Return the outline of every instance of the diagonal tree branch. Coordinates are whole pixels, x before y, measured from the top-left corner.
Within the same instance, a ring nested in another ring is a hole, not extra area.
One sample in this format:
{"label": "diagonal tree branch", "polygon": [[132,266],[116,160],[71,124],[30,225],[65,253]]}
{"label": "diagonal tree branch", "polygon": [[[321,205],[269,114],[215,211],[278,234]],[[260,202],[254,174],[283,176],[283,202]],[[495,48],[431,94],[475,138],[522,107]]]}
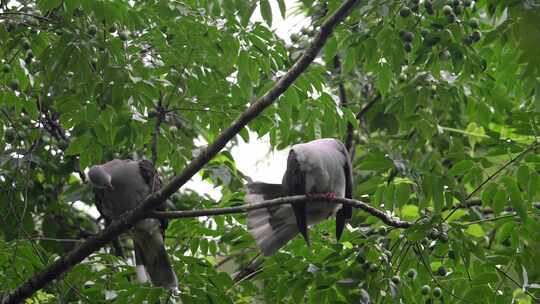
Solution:
{"label": "diagonal tree branch", "polygon": [[254,103],[228,128],[221,133],[212,143],[187,165],[185,169],[159,191],[152,194],[134,209],[126,213],[111,224],[108,228],[92,237],[75,249],[64,255],[18,287],[4,296],[1,303],[19,303],[56,278],[84,259],[147,215],[149,211],[157,207],[187,182],[235,136],[251,121],[270,105],[305,71],[315,58],[331,34],[337,24],[346,18],[358,0],[347,0],[324,22],[311,45],[285,75],[279,79],[269,91]]}
{"label": "diagonal tree branch", "polygon": [[180,218],[185,218],[242,213],[253,210],[272,207],[285,204],[293,204],[310,201],[324,201],[329,203],[349,205],[353,207],[361,209],[380,219],[387,225],[398,228],[408,228],[413,225],[411,222],[403,221],[384,212],[362,201],[344,198],[329,198],[324,195],[319,196],[315,195],[308,197],[303,195],[285,197],[232,207],[219,208],[215,208],[200,210],[174,211],[164,212],[154,211],[149,216],[151,217],[167,219]]}

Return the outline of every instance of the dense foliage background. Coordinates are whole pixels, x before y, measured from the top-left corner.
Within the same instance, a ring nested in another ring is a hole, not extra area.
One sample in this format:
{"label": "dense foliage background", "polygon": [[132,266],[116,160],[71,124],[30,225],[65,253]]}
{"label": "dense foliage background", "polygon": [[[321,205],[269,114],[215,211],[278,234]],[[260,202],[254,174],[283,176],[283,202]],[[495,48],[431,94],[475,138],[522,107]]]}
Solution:
{"label": "dense foliage background", "polygon": [[[540,212],[536,203],[540,198],[540,161],[537,144],[540,128],[540,3],[535,0],[519,1],[471,0],[395,1],[362,1],[326,44],[318,59],[276,103],[248,126],[258,136],[269,135],[272,146],[282,150],[295,143],[323,137],[350,138],[354,157],[355,197],[417,224],[407,230],[385,227],[379,219],[357,209],[339,244],[333,239],[333,219],[313,229],[311,251],[299,237],[262,264],[262,270],[251,279],[233,283],[233,273],[249,263],[258,251],[246,228],[244,214],[172,221],[167,232],[168,250],[179,278],[183,303],[252,303],[256,298],[262,302],[321,303],[426,303],[531,303],[540,298],[540,268],[535,267],[540,257]],[[104,227],[103,222],[72,206],[77,200],[92,206],[93,198],[82,173],[88,166],[117,157],[153,158],[166,180],[178,173],[197,152],[201,142],[210,142],[292,65],[313,37],[321,23],[342,1],[301,0],[295,3],[276,0],[280,11],[272,11],[271,0],[105,1],[23,0],[16,2],[1,1],[0,24],[0,137],[0,293],[12,290],[50,262]],[[112,299],[117,303],[134,303],[166,296],[163,290],[129,282],[135,272],[130,263],[103,249],[33,296],[32,303],[70,302],[97,303]],[[176,193],[170,201],[178,211],[242,204],[244,178],[227,149],[209,163],[200,175],[223,190],[219,202],[193,192]],[[274,16],[292,9],[308,17],[312,25],[292,34],[288,43],[268,30]],[[259,10],[266,23],[251,22],[254,11]],[[130,247],[129,238],[121,238],[123,245]],[[247,129],[239,134],[248,141]]]}

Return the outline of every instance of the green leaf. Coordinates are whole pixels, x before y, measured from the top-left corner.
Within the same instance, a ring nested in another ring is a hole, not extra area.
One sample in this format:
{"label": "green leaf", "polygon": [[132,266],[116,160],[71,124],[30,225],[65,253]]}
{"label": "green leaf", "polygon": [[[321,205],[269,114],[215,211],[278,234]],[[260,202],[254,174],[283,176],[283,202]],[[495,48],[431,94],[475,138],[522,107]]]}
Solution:
{"label": "green leaf", "polygon": [[386,95],[390,87],[392,79],[393,79],[393,75],[391,67],[387,64],[381,63],[378,68],[376,72],[377,78],[375,82],[376,86],[383,95]]}
{"label": "green leaf", "polygon": [[277,0],[279,8],[281,15],[281,16],[284,20],[286,17],[286,9],[285,0]]}
{"label": "green leaf", "polygon": [[470,170],[474,167],[474,163],[470,160],[462,160],[456,164],[449,170],[448,174],[454,176],[459,176],[464,174]]}
{"label": "green leaf", "polygon": [[501,189],[497,189],[493,198],[493,212],[497,214],[503,211],[506,206],[507,206],[508,198],[507,192]]}
{"label": "green leaf", "polygon": [[396,201],[398,204],[398,206],[402,206],[408,203],[409,197],[411,192],[410,190],[410,186],[406,183],[399,183],[396,185],[395,194]]}
{"label": "green leaf", "polygon": [[529,201],[532,201],[535,197],[536,194],[540,192],[540,176],[538,173],[534,172],[530,175],[527,186],[528,191],[527,192]]}
{"label": "green leaf", "polygon": [[432,190],[433,196],[434,210],[434,214],[438,214],[441,212],[444,205],[444,191],[443,187],[442,182],[440,179],[436,178],[433,179]]}
{"label": "green leaf", "polygon": [[501,179],[505,185],[508,192],[510,198],[510,202],[512,206],[520,218],[524,221],[527,219],[527,206],[523,199],[520,191],[514,179],[508,176],[506,176]]}
{"label": "green leaf", "polygon": [[394,183],[389,183],[385,189],[384,194],[384,201],[385,209],[388,210],[392,211],[394,207],[395,197],[395,187]]}
{"label": "green leaf", "polygon": [[482,198],[482,204],[487,206],[491,205],[493,199],[497,191],[497,185],[494,183],[490,183],[485,186],[481,196]]}
{"label": "green leaf", "polygon": [[485,236],[485,233],[482,227],[478,224],[471,224],[473,225],[469,225],[465,232],[466,233],[474,237],[480,238]]}
{"label": "green leaf", "polygon": [[528,189],[528,185],[530,177],[529,173],[529,169],[526,165],[522,165],[518,168],[517,173],[517,181],[520,188],[524,190]]}
{"label": "green leaf", "polygon": [[419,217],[419,209],[417,206],[413,205],[406,205],[402,207],[401,213],[404,219],[409,220],[413,220]]}
{"label": "green leaf", "polygon": [[271,7],[268,0],[260,0],[259,4],[260,6],[260,11],[261,15],[267,24],[270,26],[272,25],[272,12]]}

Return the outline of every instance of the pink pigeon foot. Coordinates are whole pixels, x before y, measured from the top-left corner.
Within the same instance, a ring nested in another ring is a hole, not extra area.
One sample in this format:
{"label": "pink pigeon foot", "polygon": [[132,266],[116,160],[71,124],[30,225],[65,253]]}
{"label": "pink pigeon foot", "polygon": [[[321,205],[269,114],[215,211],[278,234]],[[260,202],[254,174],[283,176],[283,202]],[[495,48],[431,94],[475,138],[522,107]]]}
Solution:
{"label": "pink pigeon foot", "polygon": [[332,199],[336,198],[336,193],[334,192],[328,192],[326,193],[308,193],[304,194],[309,198],[311,199],[313,198],[325,196],[323,197],[327,198]]}

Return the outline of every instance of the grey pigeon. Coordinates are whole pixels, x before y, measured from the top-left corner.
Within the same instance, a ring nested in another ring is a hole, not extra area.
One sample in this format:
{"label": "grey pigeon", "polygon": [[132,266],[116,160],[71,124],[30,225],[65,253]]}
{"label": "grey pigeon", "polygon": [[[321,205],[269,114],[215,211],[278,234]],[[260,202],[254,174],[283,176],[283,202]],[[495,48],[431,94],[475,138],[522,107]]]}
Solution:
{"label": "grey pigeon", "polygon": [[[147,160],[136,161],[115,159],[104,164],[92,166],[87,174],[94,188],[97,208],[104,217],[110,221],[115,219],[125,212],[133,209],[151,193],[160,189],[162,185],[160,178],[152,163]],[[178,281],[170,263],[164,244],[164,232],[167,226],[167,221],[147,218],[137,222],[130,231],[134,243],[137,277],[139,281],[144,282],[148,280],[147,273],[153,286],[159,286],[171,289],[177,289]],[[165,211],[165,203],[157,209]]]}
{"label": "grey pigeon", "polygon": [[[295,145],[290,150],[287,162],[287,168],[282,180],[282,184],[252,183],[247,183],[245,202],[253,203],[285,196],[319,194],[325,194],[329,196],[352,198],[352,175],[351,162],[347,150],[342,142],[336,139],[326,138]],[[310,243],[307,227],[320,222],[335,214],[336,214],[336,236],[338,241],[344,229],[346,219],[352,218],[352,207],[320,201],[292,205],[286,204],[269,208],[264,208],[251,211],[247,214],[248,229],[256,241],[257,245],[265,256],[271,255],[293,238],[299,231],[309,246]]]}

